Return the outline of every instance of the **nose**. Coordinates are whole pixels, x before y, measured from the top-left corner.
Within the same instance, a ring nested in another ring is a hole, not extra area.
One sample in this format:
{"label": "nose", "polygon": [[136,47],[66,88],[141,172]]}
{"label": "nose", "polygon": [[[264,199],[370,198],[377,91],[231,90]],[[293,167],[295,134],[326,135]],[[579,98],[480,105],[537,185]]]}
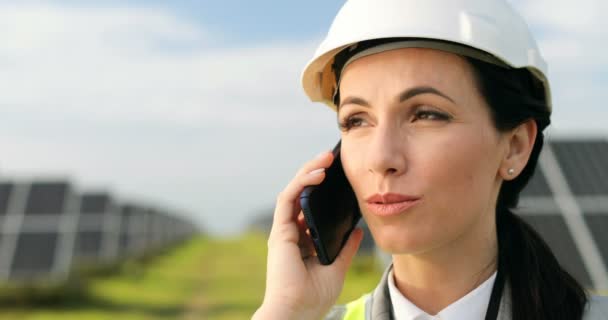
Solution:
{"label": "nose", "polygon": [[369,141],[368,149],[366,155],[368,171],[380,178],[384,178],[390,176],[399,176],[406,172],[407,168],[406,147],[407,149],[407,136],[402,133],[396,126],[386,125],[376,127],[373,135]]}

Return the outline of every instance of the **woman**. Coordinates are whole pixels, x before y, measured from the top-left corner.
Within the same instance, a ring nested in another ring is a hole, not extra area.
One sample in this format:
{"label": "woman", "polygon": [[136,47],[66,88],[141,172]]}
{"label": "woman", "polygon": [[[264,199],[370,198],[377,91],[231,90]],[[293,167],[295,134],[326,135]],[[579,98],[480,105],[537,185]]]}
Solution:
{"label": "woman", "polygon": [[268,247],[267,285],[263,304],[254,315],[255,319],[403,319],[608,319],[608,300],[598,297],[588,298],[584,290],[557,262],[547,245],[533,230],[511,211],[517,204],[519,194],[533,174],[543,142],[543,131],[550,123],[551,104],[545,64],[525,24],[506,3],[499,0],[348,0],[338,14],[327,37],[305,70],[303,77],[304,89],[313,101],[323,101],[336,110],[342,139],[341,160],[346,175],[355,192],[363,216],[378,246],[393,255],[393,262],[374,291],[347,305],[332,308],[341,290],[345,273],[361,241],[362,232],[355,229],[334,264],[323,267],[311,253],[313,249],[297,201],[304,186],[320,184],[333,158],[328,151],[305,164],[278,197]]}

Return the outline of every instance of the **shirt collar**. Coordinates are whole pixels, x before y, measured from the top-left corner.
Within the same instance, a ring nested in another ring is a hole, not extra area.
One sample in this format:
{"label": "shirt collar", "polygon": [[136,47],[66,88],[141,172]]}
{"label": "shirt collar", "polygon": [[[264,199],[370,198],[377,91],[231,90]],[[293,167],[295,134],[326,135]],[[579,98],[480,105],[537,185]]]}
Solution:
{"label": "shirt collar", "polygon": [[434,316],[428,314],[419,308],[405,297],[401,293],[396,287],[392,268],[388,275],[388,284],[390,296],[393,307],[395,319],[400,320],[429,320],[433,319],[452,320],[464,319],[477,320],[483,320],[489,303],[492,289],[496,276],[496,271],[489,278],[476,288],[459,299],[446,307]]}

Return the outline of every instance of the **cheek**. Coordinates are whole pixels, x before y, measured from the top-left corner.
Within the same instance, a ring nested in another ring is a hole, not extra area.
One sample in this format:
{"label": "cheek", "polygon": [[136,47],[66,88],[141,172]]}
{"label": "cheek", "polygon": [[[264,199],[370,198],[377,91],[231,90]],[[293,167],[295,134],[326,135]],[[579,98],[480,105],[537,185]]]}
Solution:
{"label": "cheek", "polygon": [[[436,226],[443,226],[447,228],[451,225],[466,224],[487,210],[494,190],[497,171],[497,147],[487,132],[477,130],[473,131],[463,130],[457,134],[435,139],[433,143],[428,143],[427,147],[418,146],[420,157],[413,157],[417,162],[412,164],[412,180],[421,182],[427,197],[432,200],[428,205],[432,206],[431,210],[435,212]],[[440,220],[447,221],[440,224]]]}
{"label": "cheek", "polygon": [[450,137],[441,141],[435,141],[432,147],[427,144],[422,143],[416,148],[419,156],[413,156],[411,163],[411,174],[422,183],[431,191],[440,192],[456,196],[463,192],[469,192],[479,187],[484,177],[482,177],[487,170],[487,158],[484,153],[480,148],[482,146],[470,140],[466,141],[459,139],[455,139]]}
{"label": "cheek", "polygon": [[342,139],[341,158],[343,169],[348,180],[354,191],[361,208],[363,208],[365,197],[373,193],[375,193],[373,181],[373,176],[369,174],[368,168],[365,167],[366,144],[351,141],[348,139]]}
{"label": "cheek", "polygon": [[362,184],[362,180],[363,176],[361,162],[363,152],[362,152],[361,148],[356,148],[356,145],[351,144],[343,140],[341,147],[341,161],[343,169],[348,180],[351,185],[357,194],[358,186]]}

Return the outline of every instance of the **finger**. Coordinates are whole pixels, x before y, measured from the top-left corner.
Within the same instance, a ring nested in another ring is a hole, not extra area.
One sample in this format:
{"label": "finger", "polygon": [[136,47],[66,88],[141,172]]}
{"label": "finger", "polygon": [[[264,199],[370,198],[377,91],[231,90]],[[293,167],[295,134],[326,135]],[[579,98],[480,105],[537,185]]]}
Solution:
{"label": "finger", "polygon": [[[301,181],[292,181],[291,186],[286,189],[278,198],[273,219],[273,222],[268,241],[270,245],[274,243],[290,243],[297,244],[301,238],[298,225],[295,217],[301,210],[299,195],[304,187],[304,185],[312,185],[320,183],[325,178],[325,173],[320,171],[295,179]],[[297,183],[299,186],[299,192],[290,191]],[[284,198],[289,197],[289,199]]]}
{"label": "finger", "polygon": [[328,151],[320,153],[314,158],[306,163],[297,171],[295,176],[306,174],[318,168],[322,167],[326,168],[330,166],[334,158],[332,152]]}
{"label": "finger", "polygon": [[300,211],[297,217],[297,221],[299,225],[300,224],[306,225],[306,222],[304,214],[302,211]]}
{"label": "finger", "polygon": [[352,262],[352,260],[358,250],[363,237],[363,230],[360,228],[355,228],[351,233],[345,245],[340,252],[334,263],[330,266],[339,270],[341,274],[345,274],[348,268]]}
{"label": "finger", "polygon": [[296,223],[297,223],[299,232],[302,234],[305,234],[308,229],[308,226],[306,222],[302,212],[300,210],[300,212],[298,215]]}
{"label": "finger", "polygon": [[273,219],[273,223],[269,238],[269,246],[273,243],[284,243],[289,242],[294,244],[298,243],[300,237],[296,226],[293,224],[295,216],[301,210],[299,197],[305,186],[313,185],[317,185],[322,182],[325,177],[324,168],[329,167],[334,156],[329,152],[325,152],[320,154],[314,159],[305,164],[299,172],[313,170],[304,174],[297,174],[280,194],[277,200]]}
{"label": "finger", "polygon": [[303,257],[309,256],[315,253],[314,245],[310,236],[310,232],[306,223],[302,212],[300,212],[297,218],[297,222],[299,233],[299,238],[298,245],[300,248]]}
{"label": "finger", "polygon": [[304,174],[298,173],[280,194],[277,200],[277,204],[273,221],[273,227],[275,223],[279,225],[289,223],[293,221],[293,217],[299,210],[299,197],[305,186],[316,185],[322,182],[325,176],[324,170],[320,170],[329,166],[333,157],[330,152],[321,154],[303,166],[302,172],[307,172]]}
{"label": "finger", "polygon": [[310,236],[310,232],[307,230],[301,233],[300,234],[300,238],[298,243],[301,253],[303,257],[308,256],[315,255],[316,251],[312,240]]}
{"label": "finger", "polygon": [[305,247],[300,247],[300,254],[303,260],[308,258],[316,256],[316,252],[314,249],[314,247],[304,246]]}
{"label": "finger", "polygon": [[306,175],[294,178],[290,183],[281,193],[277,199],[273,220],[273,228],[279,228],[283,225],[291,224],[295,222],[295,217],[301,209],[300,200],[300,196],[305,186],[316,185],[322,182],[325,177],[325,172],[320,170],[319,171],[315,171]]}

